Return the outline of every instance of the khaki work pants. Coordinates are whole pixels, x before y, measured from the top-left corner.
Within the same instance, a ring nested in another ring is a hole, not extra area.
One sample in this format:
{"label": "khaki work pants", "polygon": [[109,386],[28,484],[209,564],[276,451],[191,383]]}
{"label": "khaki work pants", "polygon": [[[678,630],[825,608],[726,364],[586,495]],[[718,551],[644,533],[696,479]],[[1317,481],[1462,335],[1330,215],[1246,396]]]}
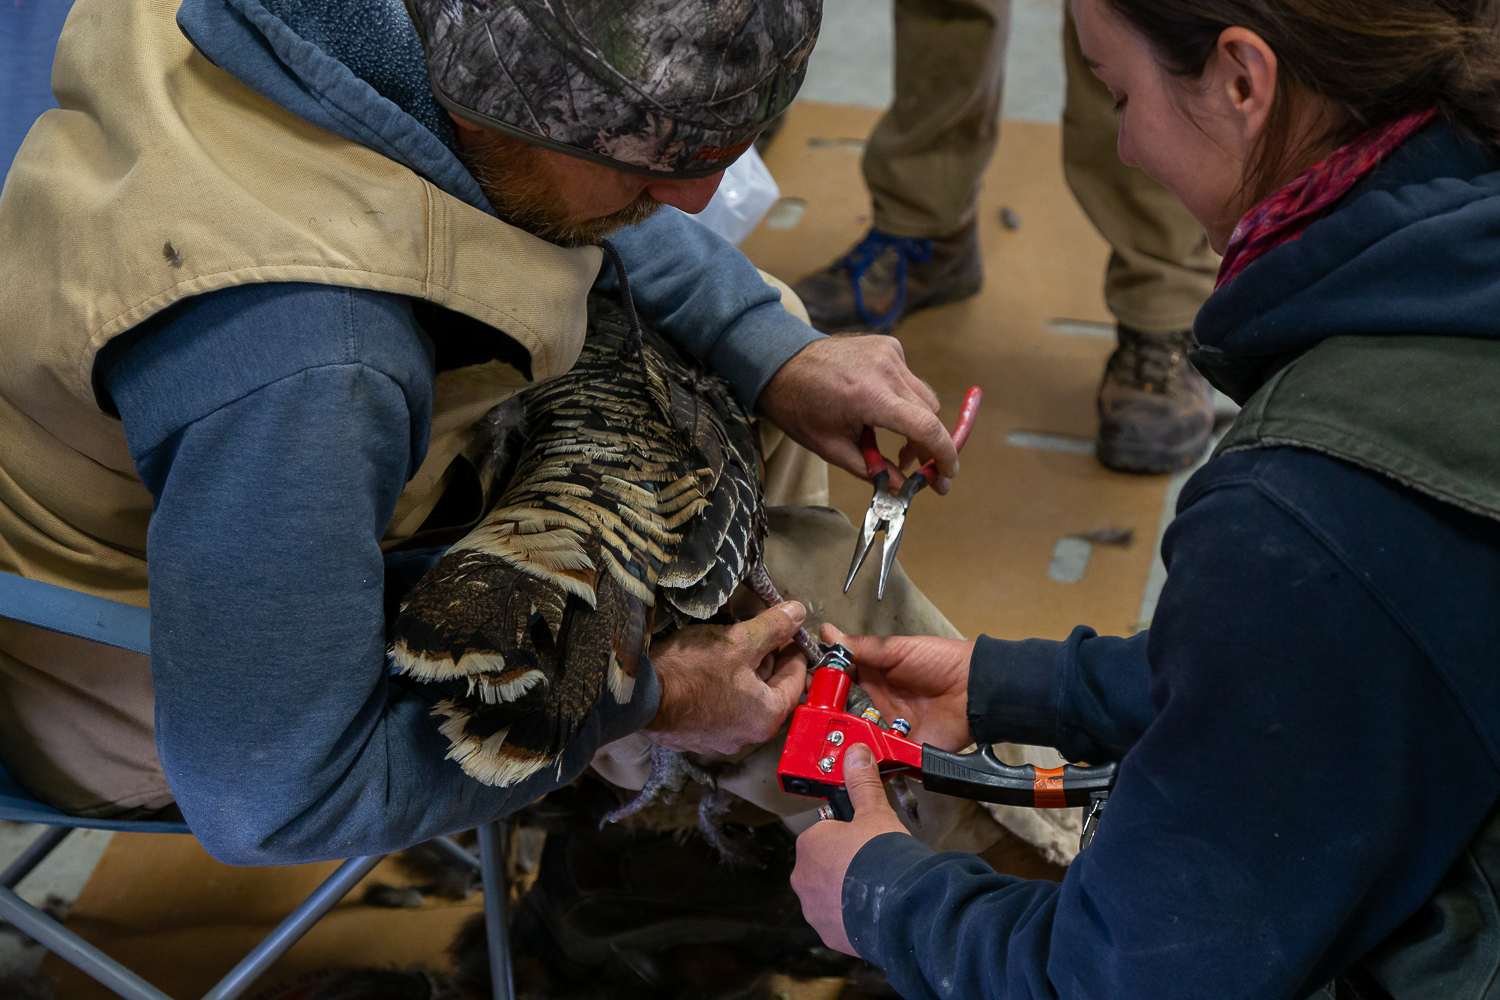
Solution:
{"label": "khaki work pants", "polygon": [[[945,237],[973,222],[979,182],[997,144],[1006,47],[1010,26],[1010,0],[895,0],[895,100],[868,140],[862,168],[874,205],[874,228],[907,237]],[[1107,305],[1119,322],[1147,333],[1189,329],[1200,306],[1211,291],[1219,263],[1201,227],[1175,197],[1137,168],[1124,166],[1116,153],[1117,123],[1110,94],[1085,65],[1070,13],[1064,28],[1067,95],[1063,126],[1065,176],[1076,199],[1113,249],[1104,284]]]}

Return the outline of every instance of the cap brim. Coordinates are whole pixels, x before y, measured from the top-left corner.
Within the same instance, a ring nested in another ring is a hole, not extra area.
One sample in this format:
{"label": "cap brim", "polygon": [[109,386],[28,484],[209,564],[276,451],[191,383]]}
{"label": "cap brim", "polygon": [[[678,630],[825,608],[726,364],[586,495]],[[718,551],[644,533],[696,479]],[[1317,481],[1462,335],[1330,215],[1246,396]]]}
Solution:
{"label": "cap brim", "polygon": [[625,173],[656,178],[688,180],[707,178],[722,172],[740,158],[753,144],[754,137],[744,143],[744,148],[730,156],[715,160],[699,170],[659,171],[617,160],[578,146],[555,141],[529,130],[515,126],[458,104],[440,90],[435,81],[431,81],[433,93],[440,105],[457,117],[524,142],[577,158],[597,163]]}

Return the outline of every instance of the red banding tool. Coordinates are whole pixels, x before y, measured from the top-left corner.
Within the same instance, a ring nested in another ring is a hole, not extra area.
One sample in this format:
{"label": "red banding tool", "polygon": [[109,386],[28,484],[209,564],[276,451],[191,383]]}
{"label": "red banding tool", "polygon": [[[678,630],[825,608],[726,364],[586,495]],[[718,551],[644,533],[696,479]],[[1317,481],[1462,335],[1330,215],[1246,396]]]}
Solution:
{"label": "red banding tool", "polygon": [[[867,470],[874,484],[874,495],[864,520],[844,589],[846,594],[873,546],[876,533],[884,529],[885,534],[876,599],[882,599],[902,536],[906,514],[913,496],[937,477],[935,461],[929,460],[907,479],[898,493],[893,496],[889,493],[890,473],[898,468],[880,453],[873,427],[867,425],[862,429],[861,446]],[[952,437],[956,450],[961,450],[971,431],[983,393],[978,386],[970,388],[965,395]]]}
{"label": "red banding tool", "polygon": [[1068,764],[1055,769],[1008,765],[998,760],[989,746],[969,754],[953,753],[907,739],[899,719],[888,729],[881,726],[878,712],[872,708],[860,717],[845,711],[850,685],[851,654],[840,644],[829,645],[813,674],[807,701],[796,709],[778,767],[779,784],[787,793],[825,799],[834,819],[853,820],[853,808],[844,785],[844,758],[850,747],[861,743],[869,747],[883,781],[900,774],[920,780],[927,790],[978,801],[1041,808],[1086,806],[1090,808],[1083,832],[1083,845],[1087,845],[1117,775],[1118,763],[1090,766]]}

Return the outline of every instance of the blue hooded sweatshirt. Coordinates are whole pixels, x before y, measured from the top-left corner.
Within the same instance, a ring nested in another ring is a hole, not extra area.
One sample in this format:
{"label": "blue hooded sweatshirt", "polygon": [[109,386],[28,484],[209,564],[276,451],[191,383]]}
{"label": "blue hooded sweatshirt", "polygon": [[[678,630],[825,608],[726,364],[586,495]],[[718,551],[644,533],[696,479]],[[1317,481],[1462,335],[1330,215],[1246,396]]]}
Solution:
{"label": "blue hooded sweatshirt", "polygon": [[50,86],[50,71],[56,46],[73,0],[12,0],[0,5],[0,181],[8,170],[18,148],[36,119],[47,109],[58,107]]}
{"label": "blue hooded sweatshirt", "polygon": [[[506,335],[441,308],[397,295],[313,284],[262,284],[229,289],[188,299],[109,343],[96,362],[93,378],[101,405],[119,414],[139,474],[155,499],[147,546],[158,754],[178,804],[195,834],[213,855],[232,864],[280,864],[389,852],[437,835],[467,829],[518,808],[579,775],[599,746],[642,727],[655,713],[659,690],[649,663],[644,664],[629,705],[600,707],[568,747],[560,765],[508,789],[483,786],[446,759],[447,741],[430,715],[433,694],[390,677],[385,653],[388,616],[402,593],[436,557],[435,550],[382,555],[379,544],[398,497],[421,461],[430,429],[435,373],[500,358],[530,376],[530,355]],[[177,23],[202,53],[247,86],[318,127],[367,145],[483,211],[492,209],[458,157],[453,127],[430,93],[420,44],[400,0],[353,5],[313,0],[186,0]],[[727,378],[750,407],[781,364],[820,335],[790,315],[740,251],[674,209],[615,235],[642,316]],[[433,518],[466,498],[445,496]],[[608,268],[598,287],[616,287]]]}
{"label": "blue hooded sweatshirt", "polygon": [[[1066,641],[979,641],[971,662],[969,718],[976,741],[1050,744],[1072,760],[1120,760],[1119,778],[1094,840],[1057,884],[1001,876],[970,855],[933,853],[905,835],[883,834],[857,853],[844,883],[845,927],[858,949],[908,999],[1300,1000],[1391,937],[1437,940],[1443,911],[1425,907],[1450,869],[1481,868],[1468,846],[1500,795],[1500,660],[1493,633],[1500,614],[1500,523],[1420,494],[1379,473],[1309,451],[1281,446],[1215,457],[1186,485],[1162,550],[1169,574],[1151,630],[1127,640],[1079,628]],[[1205,349],[1239,360],[1288,355],[1340,334],[1500,338],[1500,156],[1439,123],[1411,140],[1297,241],[1266,254],[1207,302],[1195,330]],[[1464,921],[1483,929],[1443,956],[1413,996],[1485,997],[1500,954],[1500,917],[1491,880]],[[1471,981],[1458,973],[1461,948],[1480,949]]]}

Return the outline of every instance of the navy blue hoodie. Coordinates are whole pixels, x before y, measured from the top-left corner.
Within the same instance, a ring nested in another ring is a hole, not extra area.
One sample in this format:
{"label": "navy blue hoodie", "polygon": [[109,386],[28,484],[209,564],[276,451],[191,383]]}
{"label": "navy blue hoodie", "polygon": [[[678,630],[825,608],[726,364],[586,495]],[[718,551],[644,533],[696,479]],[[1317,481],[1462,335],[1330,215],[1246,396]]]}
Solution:
{"label": "navy blue hoodie", "polygon": [[[970,666],[970,719],[976,741],[1051,744],[1073,760],[1121,760],[1119,780],[1095,839],[1057,884],[999,876],[971,855],[934,854],[906,835],[884,834],[858,852],[844,884],[845,926],[858,949],[906,998],[1050,998],[1296,1000],[1313,992],[1402,926],[1428,900],[1500,795],[1500,657],[1494,634],[1500,611],[1500,524],[1423,496],[1382,475],[1307,450],[1272,448],[1216,457],[1187,484],[1162,549],[1169,575],[1151,631],[1125,640],[1079,628],[1065,642],[979,640]],[[1500,337],[1500,156],[1439,123],[1410,141],[1299,239],[1264,256],[1208,301],[1196,326],[1203,347],[1231,359],[1285,356],[1339,334]]]}

